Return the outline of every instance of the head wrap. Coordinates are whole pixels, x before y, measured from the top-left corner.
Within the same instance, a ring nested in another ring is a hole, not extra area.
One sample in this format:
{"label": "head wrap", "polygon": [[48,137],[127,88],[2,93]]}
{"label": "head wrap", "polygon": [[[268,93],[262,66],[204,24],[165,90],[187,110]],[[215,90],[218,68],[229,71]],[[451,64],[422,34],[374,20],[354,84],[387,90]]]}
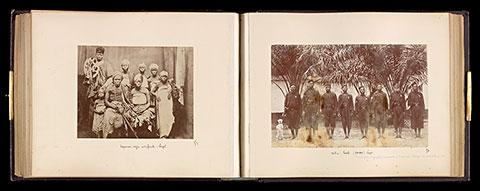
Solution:
{"label": "head wrap", "polygon": [[121,65],[128,65],[129,67],[130,63],[128,59],[124,59],[121,61]]}
{"label": "head wrap", "polygon": [[119,71],[115,71],[113,75],[113,78],[111,79],[115,79],[116,77],[120,77],[121,80],[123,80],[123,76]]}
{"label": "head wrap", "polygon": [[103,47],[97,47],[96,49],[96,53],[100,53],[104,54],[105,50]]}
{"label": "head wrap", "polygon": [[164,76],[168,77],[168,72],[166,71],[161,71],[160,73],[160,77]]}
{"label": "head wrap", "polygon": [[153,69],[158,70],[158,66],[159,67],[157,64],[153,63],[149,66],[150,68],[150,70],[155,70]]}
{"label": "head wrap", "polygon": [[135,83],[137,80],[141,80],[143,83],[143,78],[141,74],[137,74],[136,76],[135,74],[134,81]]}

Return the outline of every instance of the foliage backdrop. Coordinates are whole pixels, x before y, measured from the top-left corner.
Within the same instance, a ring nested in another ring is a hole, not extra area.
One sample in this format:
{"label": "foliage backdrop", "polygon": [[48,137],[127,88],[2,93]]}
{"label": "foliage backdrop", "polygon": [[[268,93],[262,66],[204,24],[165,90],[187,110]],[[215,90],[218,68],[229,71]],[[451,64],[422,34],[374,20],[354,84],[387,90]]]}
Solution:
{"label": "foliage backdrop", "polygon": [[[388,96],[396,86],[405,94],[409,92],[413,83],[422,84],[427,84],[427,56],[426,45],[414,44],[405,45],[397,44],[356,44],[352,45],[340,44],[335,45],[271,45],[271,76],[279,81],[272,80],[280,89],[285,96],[290,90],[289,86],[294,85],[298,87],[300,93],[306,80],[311,79],[322,84],[346,84],[354,87],[357,92],[360,86],[364,86],[371,91],[376,84],[381,84],[386,89]],[[278,84],[280,80],[287,87],[285,91]]]}

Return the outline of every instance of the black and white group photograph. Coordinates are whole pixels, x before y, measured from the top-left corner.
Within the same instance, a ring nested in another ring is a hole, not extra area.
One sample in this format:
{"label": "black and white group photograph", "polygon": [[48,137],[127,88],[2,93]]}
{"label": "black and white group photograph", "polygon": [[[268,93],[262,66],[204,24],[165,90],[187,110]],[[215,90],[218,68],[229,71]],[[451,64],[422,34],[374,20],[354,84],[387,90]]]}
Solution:
{"label": "black and white group photograph", "polygon": [[271,131],[272,147],[320,148],[327,147],[428,147],[428,99],[427,46],[422,44],[330,44],[326,45],[271,45]]}
{"label": "black and white group photograph", "polygon": [[77,133],[77,138],[128,138],[193,139],[193,47],[153,47],[147,46],[143,47],[117,46],[78,46],[78,52]]}

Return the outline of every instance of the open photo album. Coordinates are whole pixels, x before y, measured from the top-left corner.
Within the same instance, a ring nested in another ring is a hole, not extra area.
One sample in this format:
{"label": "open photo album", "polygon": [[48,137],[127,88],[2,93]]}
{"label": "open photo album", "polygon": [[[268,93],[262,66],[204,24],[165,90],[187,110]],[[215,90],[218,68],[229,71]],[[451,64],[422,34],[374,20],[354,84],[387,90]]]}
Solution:
{"label": "open photo album", "polygon": [[47,178],[214,178],[218,179],[323,178],[362,178],[401,177],[469,179],[469,122],[471,118],[471,75],[468,71],[468,14],[461,12],[414,13],[410,12],[269,13],[154,12],[95,12],[34,10],[25,12],[12,11],[10,91],[10,110],[12,149],[12,179]]}

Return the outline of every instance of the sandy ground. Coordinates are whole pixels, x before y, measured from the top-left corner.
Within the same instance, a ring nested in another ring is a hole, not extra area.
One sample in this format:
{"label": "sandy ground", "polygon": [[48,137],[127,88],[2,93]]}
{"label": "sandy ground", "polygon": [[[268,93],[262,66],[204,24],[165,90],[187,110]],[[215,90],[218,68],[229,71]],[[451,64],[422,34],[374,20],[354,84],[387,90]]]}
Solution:
{"label": "sandy ground", "polygon": [[[393,127],[387,127],[385,130],[384,138],[378,138],[378,134],[377,129],[372,126],[368,127],[367,139],[361,139],[361,133],[359,128],[356,128],[354,123],[350,133],[350,139],[344,139],[344,133],[340,122],[337,122],[334,134],[333,139],[329,139],[325,128],[320,124],[316,133],[313,137],[313,139],[309,138],[310,134],[304,126],[299,130],[298,137],[293,140],[291,140],[292,135],[289,129],[283,130],[285,140],[276,140],[276,136],[278,132],[276,129],[272,129],[272,147],[287,147],[304,148],[331,147],[335,148],[344,147],[424,147],[428,146],[428,128],[423,128],[421,138],[415,138],[414,130],[409,128],[403,128],[402,133],[402,138],[395,138],[395,131]],[[426,122],[423,127],[427,127]]]}

